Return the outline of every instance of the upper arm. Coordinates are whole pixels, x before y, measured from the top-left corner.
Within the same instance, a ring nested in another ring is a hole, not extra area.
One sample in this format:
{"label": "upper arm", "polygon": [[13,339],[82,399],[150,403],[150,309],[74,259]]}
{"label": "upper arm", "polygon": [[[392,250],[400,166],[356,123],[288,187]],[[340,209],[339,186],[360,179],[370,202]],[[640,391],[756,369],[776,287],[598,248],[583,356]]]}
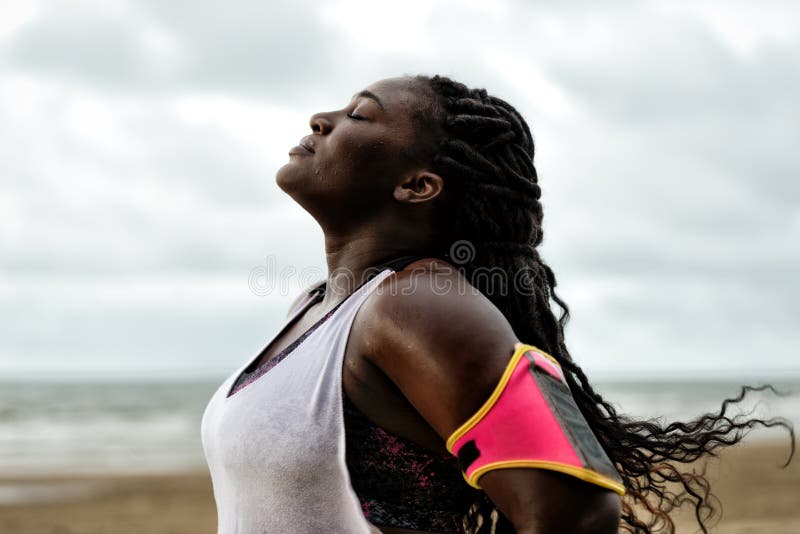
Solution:
{"label": "upper arm", "polygon": [[361,343],[364,355],[375,364],[396,384],[411,403],[442,437],[448,436],[477,410],[490,394],[500,378],[518,340],[505,318],[486,298],[471,286],[453,287],[449,292],[439,291],[433,286],[443,280],[433,280],[429,274],[402,271],[387,279],[363,304],[356,320],[369,322],[361,331],[366,333]]}
{"label": "upper arm", "polygon": [[[357,320],[369,323],[360,330],[366,333],[362,346],[365,356],[384,372],[398,387],[409,401],[442,438],[446,439],[485,404],[500,380],[519,341],[502,313],[484,296],[453,273],[451,291],[437,290],[447,273],[434,282],[432,273],[402,271],[384,281],[395,285],[390,290],[376,291],[364,304]],[[619,513],[619,498],[610,491],[556,472],[526,468],[509,468],[488,471],[480,479],[481,487],[518,529],[536,527],[531,532],[569,531],[580,532],[578,522],[594,524],[588,532],[615,532]],[[604,520],[613,526],[607,530],[595,528]]]}

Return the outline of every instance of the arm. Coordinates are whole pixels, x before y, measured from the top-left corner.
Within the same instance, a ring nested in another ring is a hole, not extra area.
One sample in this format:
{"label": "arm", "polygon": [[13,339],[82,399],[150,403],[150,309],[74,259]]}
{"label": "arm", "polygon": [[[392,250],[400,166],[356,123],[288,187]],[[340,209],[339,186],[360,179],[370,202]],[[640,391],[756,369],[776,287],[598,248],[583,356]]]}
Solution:
{"label": "arm", "polygon": [[[394,291],[375,292],[365,303],[357,318],[364,338],[360,344],[361,353],[387,375],[443,439],[449,437],[483,405],[496,387],[508,364],[517,340],[507,320],[484,296],[457,278],[457,273],[436,273],[436,286],[431,273],[404,271],[396,274]],[[609,490],[557,472],[528,468],[506,468],[488,471],[480,477],[480,486],[520,532],[531,534],[553,532],[593,533],[616,532],[620,513],[619,497]],[[435,290],[449,275],[454,289],[446,294]]]}

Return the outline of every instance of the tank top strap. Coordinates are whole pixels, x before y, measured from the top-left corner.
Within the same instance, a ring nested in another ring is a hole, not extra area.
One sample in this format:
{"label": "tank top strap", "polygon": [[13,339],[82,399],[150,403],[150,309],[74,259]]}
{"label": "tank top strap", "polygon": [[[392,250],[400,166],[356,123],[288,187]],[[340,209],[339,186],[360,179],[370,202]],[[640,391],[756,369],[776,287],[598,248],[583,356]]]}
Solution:
{"label": "tank top strap", "polygon": [[384,262],[377,266],[372,276],[373,276],[388,268],[395,272],[400,271],[412,263],[421,259],[432,258],[447,259],[447,255],[438,253],[431,251],[422,252],[400,256]]}
{"label": "tank top strap", "polygon": [[[371,268],[370,271],[360,286],[355,289],[357,291],[362,288],[371,280],[388,269],[394,272],[400,271],[412,263],[421,259],[430,258],[437,258],[449,261],[448,255],[429,251],[405,255],[386,260]],[[306,290],[306,299],[313,298],[318,298],[325,294],[328,282],[324,280]],[[299,309],[301,305],[297,304],[294,309]],[[304,298],[303,302],[308,302]]]}

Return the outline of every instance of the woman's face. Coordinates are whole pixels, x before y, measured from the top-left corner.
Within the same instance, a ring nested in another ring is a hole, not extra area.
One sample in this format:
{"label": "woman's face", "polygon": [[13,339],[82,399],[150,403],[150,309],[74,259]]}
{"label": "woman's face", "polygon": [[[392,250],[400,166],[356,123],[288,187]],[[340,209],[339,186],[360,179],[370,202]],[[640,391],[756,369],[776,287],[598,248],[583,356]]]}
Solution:
{"label": "woman's face", "polygon": [[363,222],[387,207],[394,199],[392,192],[395,186],[402,178],[421,167],[409,154],[409,150],[416,141],[414,114],[425,107],[427,96],[417,81],[411,78],[391,78],[376,82],[354,95],[351,101],[341,109],[313,114],[310,120],[311,133],[303,138],[298,146],[290,150],[288,163],[278,170],[275,180],[280,187],[321,222],[340,221]]}

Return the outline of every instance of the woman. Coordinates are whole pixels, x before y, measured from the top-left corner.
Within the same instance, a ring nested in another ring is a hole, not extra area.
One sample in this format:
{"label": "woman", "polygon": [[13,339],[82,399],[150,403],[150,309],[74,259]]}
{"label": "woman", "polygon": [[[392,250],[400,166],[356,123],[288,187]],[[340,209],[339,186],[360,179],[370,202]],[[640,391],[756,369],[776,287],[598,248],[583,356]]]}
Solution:
{"label": "woman", "polygon": [[[278,185],[314,217],[324,230],[329,279],[311,288],[293,305],[285,325],[256,357],[227,380],[211,400],[203,419],[203,439],[219,511],[219,532],[383,532],[389,534],[429,532],[610,533],[622,528],[643,533],[670,523],[669,511],[684,499],[693,502],[702,529],[710,512],[708,484],[702,476],[680,466],[738,441],[753,425],[787,425],[781,421],[735,420],[721,413],[667,426],[621,417],[593,388],[566,348],[563,332],[569,309],[554,292],[556,277],[537,252],[542,239],[542,214],[532,138],[526,122],[507,102],[443,77],[416,76],[382,80],[355,95],[344,108],[311,116],[311,134],[303,138],[276,176]],[[549,309],[550,298],[564,310],[558,320]]]}

